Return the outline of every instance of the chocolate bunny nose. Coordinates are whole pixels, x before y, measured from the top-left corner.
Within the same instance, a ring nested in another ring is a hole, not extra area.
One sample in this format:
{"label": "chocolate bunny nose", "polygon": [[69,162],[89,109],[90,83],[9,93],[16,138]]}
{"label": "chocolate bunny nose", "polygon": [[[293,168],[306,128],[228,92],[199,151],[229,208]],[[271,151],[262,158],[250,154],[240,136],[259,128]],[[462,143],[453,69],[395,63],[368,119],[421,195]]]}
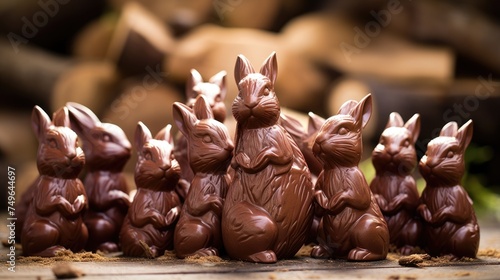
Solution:
{"label": "chocolate bunny nose", "polygon": [[391,145],[386,149],[386,150],[389,155],[393,156],[399,153],[398,147]]}
{"label": "chocolate bunny nose", "polygon": [[171,163],[167,163],[162,166],[160,166],[160,170],[161,168],[164,172],[165,171],[171,168]]}

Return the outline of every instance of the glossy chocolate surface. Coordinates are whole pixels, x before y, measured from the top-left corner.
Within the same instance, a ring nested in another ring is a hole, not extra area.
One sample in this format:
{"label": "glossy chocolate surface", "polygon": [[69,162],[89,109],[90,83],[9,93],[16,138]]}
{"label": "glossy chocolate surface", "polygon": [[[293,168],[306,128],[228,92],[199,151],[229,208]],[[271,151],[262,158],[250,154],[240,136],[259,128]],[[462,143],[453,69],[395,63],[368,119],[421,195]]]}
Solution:
{"label": "glossy chocolate surface", "polygon": [[[226,85],[226,71],[221,71],[210,78],[208,82],[204,82],[199,72],[195,69],[191,69],[189,78],[186,83],[186,100],[185,104],[192,109],[198,96],[202,95],[205,97],[213,113],[213,118],[219,122],[223,123],[226,117],[226,107],[224,102],[227,90]],[[176,144],[174,150],[174,154],[181,167],[181,184],[185,185],[183,197],[186,195],[189,188],[189,185],[193,179],[194,173],[190,165],[188,157],[188,152],[189,150],[186,137],[181,133],[179,133],[176,138]]]}
{"label": "glossy chocolate surface", "polygon": [[417,164],[417,158],[415,146],[420,130],[420,117],[417,113],[405,124],[401,117],[397,112],[391,113],[385,129],[381,134],[379,143],[372,152],[372,161],[376,171],[375,177],[371,182],[370,187],[387,223],[390,235],[390,243],[394,245],[401,254],[408,255],[414,252],[414,247],[420,245],[420,241],[422,229],[421,221],[416,214],[416,209],[419,203],[419,194],[412,174]]}
{"label": "glossy chocolate surface", "polygon": [[235,150],[231,165],[234,170],[234,176],[226,198],[222,216],[222,234],[225,249],[230,258],[254,262],[273,263],[280,259],[293,257],[303,244],[308,236],[313,216],[313,187],[309,170],[304,158],[297,145],[288,132],[278,123],[280,116],[280,106],[274,90],[274,84],[277,77],[277,63],[276,56],[273,52],[265,61],[259,72],[255,72],[249,61],[242,55],[238,56],[235,68],[235,78],[239,88],[239,92],[232,105],[232,111],[237,123],[235,139]]}
{"label": "glossy chocolate surface", "polygon": [[78,176],[85,163],[85,157],[81,148],[77,146],[77,134],[69,128],[70,124],[68,114],[68,110],[65,106],[54,113],[52,122],[47,114],[39,107],[35,105],[32,115],[32,126],[39,143],[37,158],[37,165],[40,175],[28,191],[28,197],[31,197],[24,221],[21,237],[24,256],[35,256],[50,257],[55,256],[56,252],[63,249],[69,249],[76,253],[83,249],[88,237],[88,232],[83,220],[82,216],[88,205],[88,201],[84,187]]}
{"label": "glossy chocolate surface", "polygon": [[181,211],[180,217],[175,230],[174,241],[174,249],[177,257],[182,258],[194,255],[203,256],[218,255],[222,244],[221,227],[221,216],[224,202],[229,184],[229,176],[227,172],[232,156],[234,145],[225,126],[215,119],[209,101],[201,94],[193,106],[192,113],[190,108],[180,103],[175,103],[173,109],[175,122],[187,141],[189,149],[189,163],[195,173]]}
{"label": "glossy chocolate surface", "polygon": [[387,225],[363,174],[358,167],[362,152],[362,143],[361,132],[369,120],[372,110],[371,95],[368,95],[359,102],[351,100],[344,103],[337,114],[327,119],[318,131],[312,151],[323,164],[324,169],[317,180],[315,196],[316,202],[323,212],[322,226],[318,232],[318,245],[313,248],[311,256],[317,258],[345,258],[356,261],[365,261],[385,259],[389,249],[389,234]]}
{"label": "glossy chocolate surface", "polygon": [[131,145],[122,129],[114,124],[102,123],[90,109],[78,103],[71,102],[67,103],[70,114],[71,126],[78,135],[82,142],[82,146],[86,159],[86,171],[84,182],[89,201],[89,209],[83,217],[89,231],[89,240],[85,249],[91,251],[114,252],[119,251],[118,240],[119,232],[130,204],[129,195],[129,190],[122,172],[124,166],[130,157]]}
{"label": "glossy chocolate surface", "polygon": [[421,158],[419,165],[419,171],[426,181],[426,186],[421,196],[421,202],[417,209],[424,222],[424,239],[426,251],[432,256],[451,255],[456,258],[467,257],[476,257],[479,245],[480,232],[475,213],[472,205],[472,201],[466,191],[461,185],[461,180],[465,172],[464,153],[472,138],[473,132],[472,120],[468,120],[459,130],[456,122],[448,122],[442,129],[439,136],[435,138],[428,143],[426,155]]}
{"label": "glossy chocolate surface", "polygon": [[151,132],[143,123],[139,121],[135,133],[135,140],[134,144],[138,154],[134,177],[136,182],[137,190],[128,212],[124,220],[120,233],[120,239],[122,250],[125,256],[154,258],[163,255],[165,251],[173,249],[173,239],[174,229],[179,216],[181,205],[180,197],[176,191],[180,176],[180,166],[173,157],[173,139],[170,132],[171,125],[166,126],[153,138]]}

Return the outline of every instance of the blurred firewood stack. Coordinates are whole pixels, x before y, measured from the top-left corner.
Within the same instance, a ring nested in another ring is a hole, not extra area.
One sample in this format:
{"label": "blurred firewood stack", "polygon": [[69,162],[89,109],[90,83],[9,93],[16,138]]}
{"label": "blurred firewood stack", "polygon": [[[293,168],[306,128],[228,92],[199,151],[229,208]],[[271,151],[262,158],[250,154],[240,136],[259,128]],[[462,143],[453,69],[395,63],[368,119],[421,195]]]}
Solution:
{"label": "blurred firewood stack", "polygon": [[[488,145],[498,152],[500,124],[497,110],[500,106],[500,24],[500,8],[494,0],[470,1],[424,1],[373,0],[369,1],[201,0],[176,1],[164,0],[133,1],[129,0],[85,1],[49,0],[45,1],[9,0],[0,4],[0,87],[3,98],[0,113],[0,164],[18,166],[25,176],[19,176],[18,193],[37,175],[35,165],[36,145],[30,123],[31,108],[37,104],[52,112],[69,101],[82,103],[92,109],[101,119],[121,126],[131,140],[137,121],[141,120],[153,131],[157,131],[167,123],[172,123],[171,108],[173,101],[184,101],[184,84],[191,68],[196,68],[205,79],[222,70],[228,71],[228,94],[226,101],[229,108],[237,92],[233,71],[236,56],[241,53],[253,61],[262,61],[273,51],[277,51],[279,71],[276,90],[282,106],[287,108],[305,124],[305,114],[310,111],[324,117],[334,114],[346,99],[359,99],[368,93],[374,96],[375,113],[369,128],[364,134],[367,145],[365,152],[370,152],[390,112],[397,111],[406,119],[415,113],[422,115],[421,140],[416,147],[421,156],[427,142],[445,122],[455,120],[461,124],[472,118],[474,122],[474,142],[479,146]],[[500,178],[493,173],[500,165],[500,157],[496,156],[481,168],[491,185],[500,185]],[[132,175],[135,160],[134,156],[125,169]],[[230,117],[226,124],[232,129],[233,123]]]}

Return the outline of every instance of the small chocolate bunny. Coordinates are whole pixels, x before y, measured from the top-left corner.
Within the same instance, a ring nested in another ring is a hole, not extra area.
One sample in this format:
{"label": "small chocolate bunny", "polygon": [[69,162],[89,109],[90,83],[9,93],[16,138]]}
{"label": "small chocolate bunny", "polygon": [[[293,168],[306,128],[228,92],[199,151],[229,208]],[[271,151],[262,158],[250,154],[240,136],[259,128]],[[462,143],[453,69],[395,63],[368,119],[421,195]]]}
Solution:
{"label": "small chocolate bunny", "polygon": [[317,158],[323,163],[324,169],[317,180],[315,198],[318,206],[324,211],[322,231],[318,232],[318,239],[319,245],[314,247],[311,253],[311,257],[320,258],[335,257],[358,261],[365,261],[385,259],[389,249],[389,234],[387,225],[362,172],[358,167],[362,152],[362,130],[368,122],[372,112],[372,99],[370,94],[358,102],[352,100],[344,103],[337,114],[327,119],[318,132],[313,147],[313,151]]}
{"label": "small chocolate bunny", "polygon": [[[186,83],[186,105],[192,109],[198,96],[203,95],[209,103],[215,119],[216,120],[223,123],[226,117],[226,107],[224,101],[226,94],[226,71],[221,71],[210,78],[209,82],[204,82],[199,72],[195,69],[191,69],[191,74]],[[176,144],[174,150],[174,154],[181,167],[181,182],[183,193],[182,195],[184,198],[188,191],[190,182],[193,180],[194,174],[189,164],[187,140],[183,134],[179,133],[176,139]]]}
{"label": "small chocolate bunny", "polygon": [[125,256],[154,258],[164,254],[165,250],[171,250],[173,246],[173,240],[174,228],[178,218],[181,207],[180,197],[176,191],[178,182],[180,178],[180,167],[173,155],[173,139],[170,132],[172,125],[168,125],[157,134],[153,140],[150,130],[140,121],[135,132],[135,145],[138,155],[135,171],[135,179],[137,190],[120,232],[120,240],[123,252]]}
{"label": "small chocolate bunny", "polygon": [[459,130],[456,122],[449,122],[442,129],[439,136],[435,138],[428,143],[426,154],[421,159],[419,165],[419,171],[426,181],[426,186],[421,196],[421,203],[417,209],[424,222],[424,239],[426,251],[432,256],[451,255],[455,258],[470,257],[475,258],[479,247],[480,232],[472,202],[466,191],[461,185],[461,180],[465,170],[464,153],[472,138],[473,132],[472,120],[468,120]]}
{"label": "small chocolate bunny", "polygon": [[88,206],[86,193],[83,185],[78,176],[85,163],[85,156],[77,141],[77,134],[69,128],[70,124],[68,114],[68,110],[65,106],[54,113],[52,122],[47,114],[39,107],[35,105],[32,115],[32,126],[39,142],[37,164],[40,175],[33,186],[31,202],[26,214],[21,237],[24,256],[35,256],[50,257],[55,256],[56,252],[63,249],[69,249],[74,252],[78,252],[82,250],[87,242],[88,232],[82,217],[83,213]]}
{"label": "small chocolate bunny", "polygon": [[242,55],[238,56],[235,68],[235,77],[240,92],[232,104],[232,111],[237,123],[235,141],[235,152],[231,165],[234,170],[234,177],[227,194],[222,217],[222,235],[225,248],[230,258],[254,262],[273,263],[279,259],[293,257],[303,244],[308,236],[313,216],[313,206],[312,202],[314,191],[310,173],[304,158],[297,145],[287,131],[278,123],[280,116],[280,106],[274,90],[274,85],[277,75],[277,60],[274,52],[265,61],[259,72],[255,72],[249,61]]}
{"label": "small chocolate bunny", "polygon": [[390,237],[390,243],[396,246],[397,250],[403,255],[408,255],[412,253],[415,246],[419,245],[422,229],[421,221],[416,216],[416,209],[419,203],[419,195],[414,178],[411,175],[417,164],[417,157],[415,147],[415,143],[420,132],[420,116],[416,114],[405,123],[397,112],[391,113],[385,129],[382,133],[380,137],[379,143],[372,152],[372,161],[376,171],[376,175],[370,184],[370,188],[383,214],[388,226]]}
{"label": "small chocolate bunny", "polygon": [[189,150],[190,165],[195,174],[181,211],[179,220],[176,226],[174,237],[174,247],[177,257],[184,258],[193,255],[206,256],[219,254],[219,250],[222,244],[220,220],[224,201],[229,183],[227,172],[232,157],[233,143],[225,126],[214,118],[210,105],[204,96],[198,96],[193,108],[194,115],[189,107],[177,102],[173,105],[174,119],[179,129],[187,139]]}
{"label": "small chocolate bunny", "polygon": [[85,249],[92,251],[115,252],[119,250],[118,243],[118,235],[130,203],[128,186],[122,173],[123,168],[130,157],[131,145],[122,129],[114,124],[106,123],[101,123],[97,116],[88,108],[78,103],[68,102],[67,104],[70,114],[71,126],[81,139],[83,144],[82,148],[86,157],[86,172],[84,183],[89,200],[89,210],[85,215],[84,219],[89,231],[89,240]]}

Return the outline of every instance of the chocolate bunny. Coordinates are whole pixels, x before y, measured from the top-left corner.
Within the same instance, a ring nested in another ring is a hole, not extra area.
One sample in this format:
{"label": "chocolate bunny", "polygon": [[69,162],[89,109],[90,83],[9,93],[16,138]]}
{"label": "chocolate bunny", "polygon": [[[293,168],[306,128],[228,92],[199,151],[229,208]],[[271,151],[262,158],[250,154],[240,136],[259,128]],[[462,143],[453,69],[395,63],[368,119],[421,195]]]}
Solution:
{"label": "chocolate bunny", "polygon": [[120,234],[120,240],[123,252],[126,256],[154,258],[164,254],[165,250],[173,249],[173,238],[174,230],[181,208],[181,203],[179,195],[176,190],[180,177],[180,167],[173,155],[173,139],[171,135],[171,125],[168,125],[157,134],[153,140],[150,130],[140,121],[135,132],[135,145],[138,155],[134,176],[137,188],[136,194],[125,219]]}
{"label": "chocolate bunny", "polygon": [[376,175],[370,184],[370,188],[383,214],[388,226],[390,237],[390,243],[396,246],[397,250],[403,255],[408,255],[412,253],[415,246],[419,245],[422,229],[421,221],[416,216],[416,209],[419,204],[419,195],[414,178],[411,175],[417,164],[417,157],[415,147],[415,143],[420,132],[420,116],[416,114],[405,123],[397,112],[391,113],[385,129],[382,133],[380,137],[379,143],[372,152],[372,161],[376,171]]}
{"label": "chocolate bunny", "polygon": [[[223,123],[226,117],[226,107],[224,101],[226,94],[226,71],[221,71],[210,78],[209,82],[204,82],[201,76],[197,70],[191,69],[190,74],[191,74],[186,83],[186,105],[192,109],[198,96],[203,95],[209,103],[215,119],[220,122]],[[193,180],[194,174],[189,164],[187,140],[183,134],[180,133],[176,138],[176,144],[174,148],[174,154],[181,167],[181,181],[183,192],[183,198],[187,194],[190,182]]]}
{"label": "chocolate bunny", "polygon": [[83,213],[88,206],[86,193],[83,185],[78,176],[85,163],[85,156],[77,141],[77,134],[69,128],[70,124],[67,107],[63,107],[54,113],[52,122],[47,114],[39,107],[35,105],[32,115],[32,126],[39,142],[37,158],[37,165],[40,175],[33,185],[32,198],[27,211],[21,236],[24,256],[35,256],[50,257],[55,256],[56,252],[63,249],[69,249],[75,252],[81,251],[84,247],[88,237],[88,232],[82,217]]}
{"label": "chocolate bunny", "polygon": [[[319,129],[325,121],[323,118],[309,111],[308,128],[306,132],[300,122],[292,117],[281,113],[280,123],[289,133],[297,144],[305,159],[312,176],[313,183],[315,183],[323,168],[321,162],[313,155],[312,148],[316,136]],[[316,206],[315,213],[308,239],[304,243],[309,244],[313,243],[317,245],[317,236],[318,230],[322,231],[321,212]]]}
{"label": "chocolate bunny", "polygon": [[318,233],[319,245],[314,247],[311,253],[311,257],[320,258],[335,257],[358,261],[380,260],[386,258],[389,246],[389,235],[387,225],[362,172],[358,167],[362,152],[362,141],[361,132],[367,123],[372,113],[372,99],[370,94],[358,102],[352,100],[345,102],[339,110],[338,114],[327,119],[318,132],[313,147],[313,151],[317,158],[323,163],[324,169],[317,180],[315,198],[318,206],[324,211],[323,221],[323,230]]}
{"label": "chocolate bunny", "polygon": [[118,243],[118,236],[126,213],[130,204],[128,187],[122,172],[124,166],[130,157],[131,145],[122,129],[114,124],[106,123],[101,123],[97,116],[88,108],[78,103],[68,102],[67,104],[70,114],[71,126],[81,139],[83,144],[82,148],[86,157],[86,172],[84,183],[89,200],[89,211],[85,214],[84,219],[89,231],[89,240],[85,249],[92,251],[114,252],[119,250]]}
{"label": "chocolate bunny", "polygon": [[313,207],[312,202],[314,191],[309,170],[302,154],[297,145],[287,131],[278,123],[280,116],[280,106],[273,87],[277,76],[277,62],[275,53],[272,53],[266,60],[259,72],[255,72],[249,61],[242,55],[238,56],[235,68],[235,77],[238,84],[239,92],[232,105],[232,112],[237,122],[235,142],[235,152],[231,165],[234,170],[234,177],[227,194],[222,217],[222,231],[224,246],[229,256],[234,259],[256,262],[273,263],[279,259],[293,257],[303,244],[309,233],[313,216]]}
{"label": "chocolate bunny", "polygon": [[229,183],[229,178],[227,171],[232,158],[233,144],[226,127],[214,118],[210,105],[204,96],[199,95],[193,107],[194,115],[189,107],[177,102],[173,105],[174,119],[179,129],[186,138],[188,143],[190,164],[195,174],[181,211],[179,220],[176,226],[174,237],[174,247],[177,257],[182,258],[193,255],[206,256],[219,254],[219,249],[222,244],[220,220],[224,201]]}
{"label": "chocolate bunny", "polygon": [[420,159],[419,170],[426,182],[426,186],[421,195],[421,203],[417,209],[424,222],[424,239],[426,251],[432,256],[451,255],[455,258],[466,257],[476,257],[479,245],[480,232],[472,202],[466,191],[460,184],[465,170],[464,153],[472,138],[473,131],[472,120],[468,120],[459,130],[456,122],[448,122],[442,129],[439,136],[435,138],[428,143],[426,154]]}

